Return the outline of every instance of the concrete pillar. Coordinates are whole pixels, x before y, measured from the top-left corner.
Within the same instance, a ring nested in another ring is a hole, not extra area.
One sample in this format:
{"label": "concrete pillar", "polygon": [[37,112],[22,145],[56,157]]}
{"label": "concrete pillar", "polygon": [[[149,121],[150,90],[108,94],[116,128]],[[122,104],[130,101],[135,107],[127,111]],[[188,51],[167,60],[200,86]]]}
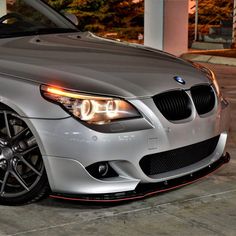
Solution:
{"label": "concrete pillar", "polygon": [[148,46],[162,50],[164,45],[163,46],[164,28],[163,22],[164,14],[164,0],[145,0],[145,17],[144,38],[144,44]]}
{"label": "concrete pillar", "polygon": [[0,0],[0,17],[1,17],[5,15],[6,15],[7,10],[6,5],[6,0]]}
{"label": "concrete pillar", "polygon": [[156,48],[176,55],[180,55],[188,50],[188,6],[189,0],[145,0],[145,40],[144,44],[148,46]]}

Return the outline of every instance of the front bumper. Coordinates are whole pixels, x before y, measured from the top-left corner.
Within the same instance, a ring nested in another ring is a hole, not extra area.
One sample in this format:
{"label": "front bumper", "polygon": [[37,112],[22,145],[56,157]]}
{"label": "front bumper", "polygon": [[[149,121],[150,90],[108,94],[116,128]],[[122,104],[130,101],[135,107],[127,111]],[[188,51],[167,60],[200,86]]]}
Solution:
{"label": "front bumper", "polygon": [[229,153],[222,156],[215,162],[205,168],[193,173],[174,179],[167,181],[160,182],[155,184],[139,184],[134,191],[123,192],[111,194],[104,194],[82,195],[56,194],[56,193],[52,194],[50,197],[55,199],[75,201],[88,202],[102,202],[106,203],[129,201],[141,199],[161,193],[176,189],[190,184],[195,182],[205,177],[214,172],[225,164],[230,161],[230,157]]}
{"label": "front bumper", "polygon": [[[90,129],[72,118],[56,120],[30,119],[26,121],[37,139],[43,156],[49,182],[52,192],[64,195],[81,196],[79,195],[94,196],[99,195],[99,197],[110,195],[132,193],[131,196],[138,194],[136,192],[139,186],[158,186],[167,181],[175,181],[192,174],[200,172],[206,168],[218,162],[223,163],[221,157],[224,152],[226,143],[230,117],[228,104],[222,100],[214,111],[206,115],[201,117],[194,111],[189,120],[181,123],[171,123],[162,116],[151,99],[145,100],[133,100],[132,103],[145,114],[143,119],[118,122],[115,126],[110,127],[110,132],[101,132]],[[140,166],[140,162],[143,157],[176,149],[198,143],[219,136],[219,141],[213,153],[205,158],[195,163],[189,165],[182,168],[176,169],[152,176],[146,175]],[[88,172],[86,168],[98,162],[108,162],[114,170],[118,173],[117,177],[102,179],[95,178]],[[210,168],[207,173],[209,173],[215,170]],[[190,178],[188,182],[196,181]],[[182,185],[184,183],[179,183],[174,186]]]}

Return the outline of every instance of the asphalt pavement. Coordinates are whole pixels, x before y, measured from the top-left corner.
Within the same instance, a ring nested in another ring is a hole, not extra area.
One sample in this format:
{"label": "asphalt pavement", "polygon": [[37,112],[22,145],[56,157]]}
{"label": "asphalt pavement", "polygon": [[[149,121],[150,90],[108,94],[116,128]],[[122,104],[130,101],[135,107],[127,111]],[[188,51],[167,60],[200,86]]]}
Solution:
{"label": "asphalt pavement", "polygon": [[216,72],[218,78],[224,94],[231,103],[232,115],[232,119],[229,139],[227,147],[227,151],[231,153],[232,158],[230,163],[225,166],[214,174],[196,183],[183,188],[143,200],[125,204],[109,206],[93,205],[86,205],[49,199],[43,201],[35,204],[18,207],[12,207],[0,206],[0,235],[39,236],[49,235],[54,236],[68,235],[73,236],[99,235],[106,236],[116,235],[124,236],[128,235],[143,236],[171,235],[192,236],[206,235],[223,236],[236,236],[236,121],[236,67],[225,66],[221,65],[206,64]]}

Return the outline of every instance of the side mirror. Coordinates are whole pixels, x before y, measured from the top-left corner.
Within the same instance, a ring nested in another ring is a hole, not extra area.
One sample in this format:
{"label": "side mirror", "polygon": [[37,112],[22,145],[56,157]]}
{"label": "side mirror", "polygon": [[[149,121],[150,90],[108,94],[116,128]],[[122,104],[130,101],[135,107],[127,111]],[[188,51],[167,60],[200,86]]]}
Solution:
{"label": "side mirror", "polygon": [[73,14],[67,12],[63,12],[63,15],[77,26],[79,23],[77,16]]}

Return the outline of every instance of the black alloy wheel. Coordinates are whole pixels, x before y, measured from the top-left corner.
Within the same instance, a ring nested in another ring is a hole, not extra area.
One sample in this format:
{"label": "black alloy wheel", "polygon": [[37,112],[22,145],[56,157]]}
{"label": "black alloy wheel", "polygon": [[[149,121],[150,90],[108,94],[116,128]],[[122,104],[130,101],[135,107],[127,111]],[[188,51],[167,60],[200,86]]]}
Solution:
{"label": "black alloy wheel", "polygon": [[49,190],[48,181],[42,156],[38,145],[36,139],[22,118],[14,112],[9,110],[0,110],[0,204],[13,205],[25,204],[34,202],[46,196]]}

